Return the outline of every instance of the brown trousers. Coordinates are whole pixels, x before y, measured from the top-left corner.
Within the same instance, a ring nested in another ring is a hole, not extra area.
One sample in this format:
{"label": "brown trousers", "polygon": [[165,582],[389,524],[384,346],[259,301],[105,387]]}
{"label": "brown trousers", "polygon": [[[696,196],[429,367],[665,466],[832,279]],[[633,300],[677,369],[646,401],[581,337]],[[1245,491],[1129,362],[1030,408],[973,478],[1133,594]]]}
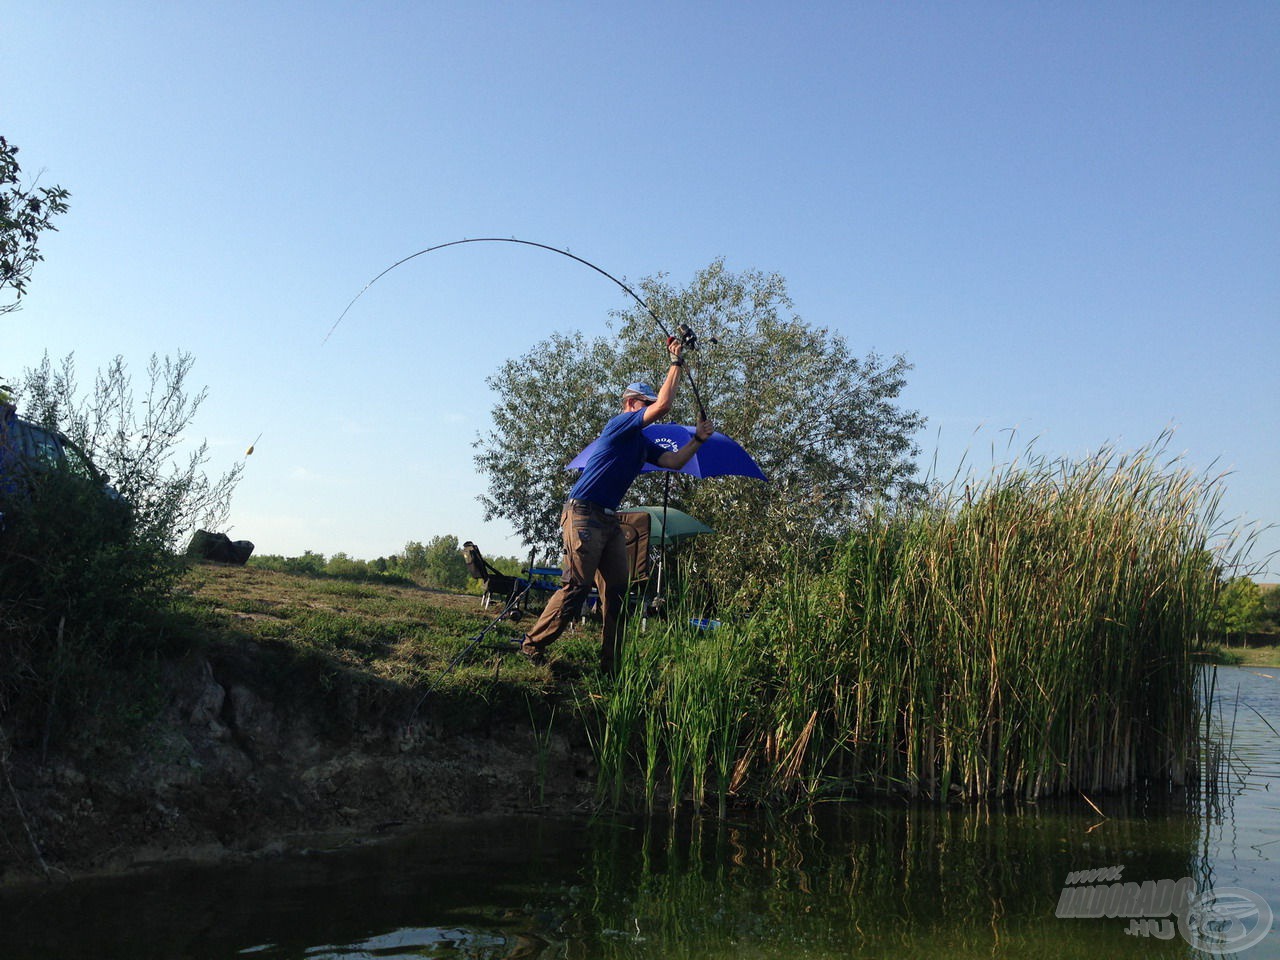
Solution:
{"label": "brown trousers", "polygon": [[624,602],[630,570],[630,564],[624,534],[616,515],[587,502],[575,501],[566,504],[560,518],[565,551],[561,589],[552,595],[539,619],[526,636],[525,645],[541,650],[555,641],[574,620],[579,617],[594,580],[599,588],[604,626],[600,660],[602,671],[613,673],[620,662],[620,615]]}

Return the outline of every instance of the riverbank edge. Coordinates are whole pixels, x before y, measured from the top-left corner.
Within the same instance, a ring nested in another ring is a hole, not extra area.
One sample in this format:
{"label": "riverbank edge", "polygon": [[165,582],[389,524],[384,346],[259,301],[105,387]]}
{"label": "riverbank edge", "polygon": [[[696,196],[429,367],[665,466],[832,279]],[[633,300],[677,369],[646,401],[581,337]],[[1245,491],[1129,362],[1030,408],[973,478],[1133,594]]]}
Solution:
{"label": "riverbank edge", "polygon": [[233,862],[374,841],[419,826],[451,819],[527,813],[586,814],[592,809],[596,771],[584,732],[565,723],[538,730],[531,716],[486,709],[482,694],[463,712],[446,703],[428,703],[410,727],[403,722],[413,691],[386,691],[383,697],[370,696],[367,686],[283,695],[273,665],[257,658],[252,644],[211,649],[162,669],[167,701],[160,715],[126,742],[80,742],[41,756],[38,748],[14,749],[5,757],[0,795],[0,886],[122,875],[168,864]]}
{"label": "riverbank edge", "polygon": [[1222,658],[1218,661],[1218,665],[1276,670],[1280,670],[1280,644],[1272,644],[1257,646],[1233,646],[1221,648],[1223,654]]}
{"label": "riverbank edge", "polygon": [[75,742],[42,758],[35,748],[13,751],[4,759],[0,798],[0,886],[126,874],[171,864],[236,862],[377,841],[415,828],[452,819],[518,814],[587,815],[595,808],[596,768],[587,733],[568,708],[554,713],[557,685],[550,680],[537,704],[517,707],[483,690],[473,690],[465,701],[428,698],[411,727],[404,723],[422,696],[419,691],[385,685],[373,695],[367,678],[332,681],[325,689],[281,671],[280,660],[255,642],[219,644],[161,670],[167,700],[159,716],[127,740]]}

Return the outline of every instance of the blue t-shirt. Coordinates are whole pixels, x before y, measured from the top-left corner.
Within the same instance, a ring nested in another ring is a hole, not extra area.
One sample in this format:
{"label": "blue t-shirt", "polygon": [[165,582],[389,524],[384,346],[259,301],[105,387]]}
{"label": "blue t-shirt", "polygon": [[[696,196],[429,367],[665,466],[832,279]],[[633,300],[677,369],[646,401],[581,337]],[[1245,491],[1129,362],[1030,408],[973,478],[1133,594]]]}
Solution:
{"label": "blue t-shirt", "polygon": [[585,500],[615,510],[646,462],[656,464],[659,457],[666,451],[643,435],[643,409],[628,413],[622,413],[608,421],[579,479],[570,492],[570,498]]}

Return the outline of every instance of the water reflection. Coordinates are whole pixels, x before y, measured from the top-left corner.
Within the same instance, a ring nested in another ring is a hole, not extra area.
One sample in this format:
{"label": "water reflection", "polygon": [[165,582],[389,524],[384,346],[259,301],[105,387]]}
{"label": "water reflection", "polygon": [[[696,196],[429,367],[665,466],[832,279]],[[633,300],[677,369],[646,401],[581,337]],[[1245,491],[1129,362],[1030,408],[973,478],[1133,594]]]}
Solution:
{"label": "water reflection", "polygon": [[[1121,921],[1067,921],[1053,916],[1065,876],[1073,870],[1124,863],[1127,877],[1181,877],[1194,867],[1198,829],[1183,816],[1160,825],[1118,817],[1096,826],[1070,812],[1030,808],[991,810],[842,805],[804,816],[676,823],[517,821],[461,826],[381,848],[228,871],[193,871],[167,877],[162,886],[146,879],[55,889],[27,908],[18,924],[26,944],[4,956],[197,957],[550,957],[885,956],[1096,955],[1099,949],[1111,955],[1128,946]],[[1183,956],[1178,944],[1152,943],[1131,956]],[[92,930],[91,952],[80,938]]]}
{"label": "water reflection", "polygon": [[[1208,806],[1200,842],[1200,858],[1209,866],[1215,888],[1240,887],[1266,898],[1273,910],[1280,914],[1280,669],[1225,668],[1218,671],[1214,734],[1231,760],[1223,771],[1218,802]],[[1280,932],[1274,934],[1250,956],[1280,957]]]}
{"label": "water reflection", "polygon": [[[468,958],[969,957],[1183,957],[1196,955],[1180,937],[1127,936],[1125,919],[1060,919],[1055,914],[1068,873],[1123,865],[1124,880],[1193,879],[1252,888],[1278,906],[1276,784],[1280,758],[1273,732],[1237,707],[1233,747],[1245,761],[1219,807],[1205,810],[1171,798],[1097,799],[1105,818],[1079,802],[988,809],[847,803],[779,817],[741,815],[728,821],[510,819],[451,825],[382,846],[233,869],[201,869],[0,896],[0,956],[125,958]],[[1245,689],[1253,708],[1276,725],[1277,686]],[[1280,957],[1275,938],[1244,955]]]}
{"label": "water reflection", "polygon": [[[1124,921],[1110,920],[1105,926],[1057,919],[1054,913],[1067,873],[1084,867],[1125,864],[1128,876],[1182,876],[1194,866],[1195,829],[1184,817],[1158,834],[1142,821],[1112,820],[1094,829],[1070,814],[1034,809],[940,811],[926,808],[846,807],[820,811],[811,818],[650,832],[636,852],[619,837],[592,852],[593,903],[574,915],[600,925],[573,931],[584,939],[593,932],[634,930],[652,949],[601,950],[593,956],[726,956],[744,949],[760,955],[861,956],[1096,955],[1099,949],[1111,955],[1124,946]],[[1162,944],[1142,956],[1182,955]]]}

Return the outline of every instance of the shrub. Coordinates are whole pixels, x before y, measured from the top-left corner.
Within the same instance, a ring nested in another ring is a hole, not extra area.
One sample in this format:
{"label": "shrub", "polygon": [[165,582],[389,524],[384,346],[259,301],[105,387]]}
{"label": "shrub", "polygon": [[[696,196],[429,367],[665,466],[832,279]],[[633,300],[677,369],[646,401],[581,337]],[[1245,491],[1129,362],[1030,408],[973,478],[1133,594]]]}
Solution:
{"label": "shrub", "polygon": [[0,495],[4,524],[0,534],[0,627],[5,641],[0,646],[0,716],[31,732],[38,730],[46,744],[57,723],[92,703],[105,691],[104,670],[127,670],[157,654],[165,634],[152,626],[158,612],[165,607],[181,566],[160,537],[137,525],[128,505],[105,496],[100,484],[67,470],[55,469],[37,473],[18,488]]}

